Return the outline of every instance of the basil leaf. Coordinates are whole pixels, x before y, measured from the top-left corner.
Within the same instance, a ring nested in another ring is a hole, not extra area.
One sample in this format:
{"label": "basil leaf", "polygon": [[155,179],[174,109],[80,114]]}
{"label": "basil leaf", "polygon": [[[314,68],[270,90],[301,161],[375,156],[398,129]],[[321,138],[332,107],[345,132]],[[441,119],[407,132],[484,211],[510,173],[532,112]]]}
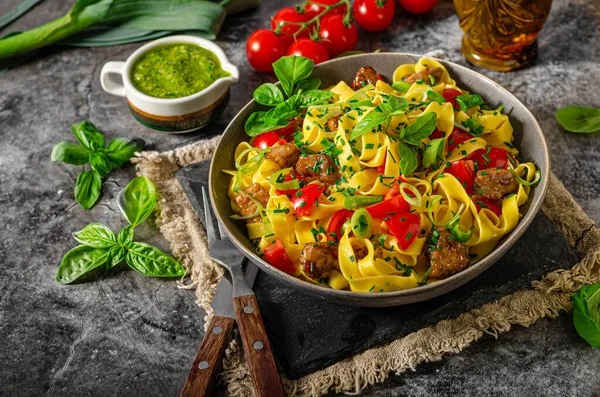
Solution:
{"label": "basil leaf", "polygon": [[430,88],[427,91],[427,97],[433,101],[444,103],[446,102],[445,98],[439,93]]}
{"label": "basil leaf", "polygon": [[310,106],[326,103],[326,102],[335,95],[332,92],[319,90],[312,90],[314,91],[309,91],[301,93],[300,96],[299,104],[298,104],[300,108],[306,108]]}
{"label": "basil leaf", "polygon": [[460,106],[463,111],[466,111],[476,106],[485,104],[484,103],[484,102],[480,95],[476,94],[472,94],[468,95],[461,95],[456,97],[456,101]]}
{"label": "basil leaf", "polygon": [[88,120],[84,120],[81,124],[72,124],[72,131],[78,141],[86,148],[92,151],[95,151],[101,148],[104,148],[106,140],[104,135]]}
{"label": "basil leaf", "polygon": [[298,56],[285,56],[273,63],[274,71],[281,83],[283,89],[287,96],[291,96],[294,91],[294,85],[301,81],[306,79],[311,75],[314,65],[313,60]]}
{"label": "basil leaf", "polygon": [[95,222],[87,225],[80,231],[73,233],[73,237],[81,244],[94,248],[108,248],[118,243],[111,229],[100,223]]}
{"label": "basil leaf", "polygon": [[298,116],[297,105],[298,97],[294,96],[279,104],[274,108],[266,112],[265,117],[266,122],[273,125],[277,125],[281,121],[286,121],[286,123],[291,119]]}
{"label": "basil leaf", "polygon": [[122,229],[119,233],[117,237],[117,239],[118,243],[125,246],[129,246],[133,241],[134,235],[134,227],[133,225],[129,225]]}
{"label": "basil leaf", "polygon": [[173,258],[154,246],[144,243],[135,242],[131,244],[126,255],[126,261],[130,267],[142,274],[154,277],[179,277],[185,275],[185,269]]}
{"label": "basil leaf", "polygon": [[584,286],[572,296],[573,306],[573,322],[578,334],[592,346],[596,348],[600,348],[600,283]]}
{"label": "basil leaf", "polygon": [[102,181],[100,174],[94,170],[90,170],[79,174],[75,187],[74,193],[76,200],[84,209],[88,209],[92,208],[100,196]]}
{"label": "basil leaf", "polygon": [[61,142],[53,147],[51,158],[52,163],[58,161],[70,164],[77,165],[82,165],[88,163],[89,159],[89,154],[88,150],[84,147],[80,145],[74,144],[67,142]]}
{"label": "basil leaf", "polygon": [[107,156],[103,153],[99,152],[91,152],[90,155],[90,163],[93,169],[97,171],[101,177],[104,177],[110,173],[113,169],[112,165],[109,160]]}
{"label": "basil leaf", "polygon": [[414,149],[402,142],[398,142],[398,149],[400,157],[400,169],[402,175],[407,176],[413,173],[417,169],[418,165],[418,159]]}
{"label": "basil leaf", "polygon": [[600,108],[580,106],[568,106],[558,110],[555,115],[556,119],[565,130],[577,133],[587,133],[600,132]]}
{"label": "basil leaf", "polygon": [[125,258],[127,251],[127,249],[122,246],[118,245],[112,247],[109,251],[109,259],[108,259],[106,264],[108,269],[112,267],[116,266],[122,262]]}
{"label": "basil leaf", "polygon": [[425,150],[423,157],[423,166],[426,168],[437,165],[439,159],[443,158],[442,157],[445,144],[445,138],[437,138],[439,139],[434,139],[430,141]]}
{"label": "basil leaf", "polygon": [[388,104],[390,105],[391,109],[390,116],[394,116],[404,114],[404,112],[408,107],[408,103],[407,99],[403,98],[399,98],[392,96],[390,96],[388,100]]}
{"label": "basil leaf", "polygon": [[304,92],[309,91],[316,90],[320,87],[321,83],[321,80],[317,77],[312,77],[305,80],[303,80],[297,83],[296,89],[294,91],[295,93],[300,91]]}
{"label": "basil leaf", "polygon": [[430,112],[424,114],[416,119],[415,122],[408,126],[403,129],[400,134],[400,139],[406,140],[409,143],[415,145],[419,145],[420,140],[426,138],[435,130],[437,121],[437,116],[435,112]]}
{"label": "basil leaf", "polygon": [[136,138],[131,139],[127,138],[117,138],[110,141],[105,151],[105,154],[111,164],[115,168],[120,168],[134,156],[135,152],[141,151],[144,147],[145,143],[142,139]]}
{"label": "basil leaf", "polygon": [[118,199],[120,208],[126,218],[131,225],[135,226],[139,224],[151,214],[156,204],[156,190],[154,185],[150,179],[144,176],[140,176],[133,179],[119,195]]}
{"label": "basil leaf", "polygon": [[94,269],[102,265],[107,261],[109,254],[109,250],[104,248],[95,248],[87,246],[78,246],[65,254],[57,271],[56,277],[56,281],[62,284],[68,284]]}
{"label": "basil leaf", "polygon": [[278,120],[277,122],[267,121],[266,116],[267,112],[260,111],[252,113],[248,119],[245,124],[245,128],[247,135],[253,137],[262,134],[262,133],[278,129],[284,127],[289,124],[289,120]]}
{"label": "basil leaf", "polygon": [[284,101],[284,97],[281,91],[275,84],[269,83],[265,83],[260,86],[254,91],[253,96],[256,101],[257,102],[263,105],[270,106],[275,106],[280,103]]}
{"label": "basil leaf", "polygon": [[388,123],[389,116],[385,113],[374,110],[361,119],[358,124],[356,124],[351,133],[349,139],[353,140],[359,137],[368,132],[374,132],[381,131],[380,125]]}

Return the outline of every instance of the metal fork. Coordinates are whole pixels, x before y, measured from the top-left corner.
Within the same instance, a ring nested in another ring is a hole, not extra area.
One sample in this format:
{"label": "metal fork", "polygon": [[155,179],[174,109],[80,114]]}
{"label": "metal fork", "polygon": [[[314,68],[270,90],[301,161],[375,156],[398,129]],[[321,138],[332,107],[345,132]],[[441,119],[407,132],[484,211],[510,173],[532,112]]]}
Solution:
{"label": "metal fork", "polygon": [[258,397],[273,397],[286,396],[261,316],[257,300],[253,291],[248,285],[242,270],[244,256],[234,245],[213,213],[206,191],[203,186],[202,191],[204,212],[206,220],[205,225],[209,249],[212,259],[223,266],[230,272],[233,284],[233,304],[255,391]]}

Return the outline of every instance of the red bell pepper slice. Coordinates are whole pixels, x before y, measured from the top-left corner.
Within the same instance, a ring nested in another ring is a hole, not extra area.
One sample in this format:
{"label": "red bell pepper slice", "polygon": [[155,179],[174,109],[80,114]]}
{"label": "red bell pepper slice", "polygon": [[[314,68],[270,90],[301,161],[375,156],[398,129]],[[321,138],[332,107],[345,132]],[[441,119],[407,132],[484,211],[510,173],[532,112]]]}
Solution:
{"label": "red bell pepper slice", "polygon": [[296,214],[299,216],[310,216],[316,205],[316,200],[320,197],[324,190],[324,186],[319,184],[310,184],[301,188],[293,195],[292,200],[292,204]]}
{"label": "red bell pepper slice", "polygon": [[456,97],[462,95],[462,92],[458,90],[449,88],[447,89],[442,90],[442,95],[446,101],[451,103],[455,109],[459,109],[456,99]]}
{"label": "red bell pepper slice", "polygon": [[444,137],[444,132],[441,130],[437,128],[435,128],[433,132],[429,135],[429,138],[430,140],[437,139]]}
{"label": "red bell pepper slice", "polygon": [[276,268],[288,274],[293,275],[296,273],[296,270],[291,259],[289,257],[282,242],[278,238],[274,243],[268,246],[264,250],[264,257],[266,261]]}
{"label": "red bell pepper slice", "polygon": [[329,241],[338,242],[340,237],[340,232],[342,227],[345,222],[351,218],[354,212],[353,210],[343,209],[335,213],[331,219],[328,225],[327,234],[327,240]]}
{"label": "red bell pepper slice", "polygon": [[421,228],[420,223],[420,216],[415,213],[410,213],[406,213],[400,214],[389,217],[389,219],[385,221],[391,234],[397,238],[400,249],[407,250],[419,234]]}
{"label": "red bell pepper slice", "polygon": [[469,195],[473,194],[474,188],[473,186],[474,184],[475,173],[474,168],[473,161],[469,160],[458,160],[450,163],[450,167],[446,168],[445,172],[450,174],[457,178],[460,183],[462,184],[466,191]]}
{"label": "red bell pepper slice", "polygon": [[469,157],[476,165],[478,170],[481,170],[491,168],[508,168],[508,163],[516,164],[514,157],[504,149],[497,147],[488,146],[486,149],[479,149],[472,153]]}
{"label": "red bell pepper slice", "polygon": [[391,198],[380,203],[372,205],[366,208],[372,217],[382,219],[401,213],[405,213],[410,209],[409,205],[401,195],[396,196]]}
{"label": "red bell pepper slice", "polygon": [[483,200],[477,200],[475,203],[478,213],[482,208],[486,208],[490,210],[496,214],[497,216],[501,216],[502,212],[502,208],[494,203],[493,201],[489,200],[481,199]]}
{"label": "red bell pepper slice", "polygon": [[[304,178],[298,174],[295,170],[291,170],[291,172],[285,176],[285,182],[291,181],[291,180],[295,179],[300,181],[300,182],[304,181]],[[296,189],[284,190],[276,189],[276,193],[279,195],[286,195],[291,196],[297,192],[297,190]]]}
{"label": "red bell pepper slice", "polygon": [[475,138],[474,136],[467,132],[457,127],[454,127],[452,132],[448,140],[448,152],[452,152],[458,145],[464,142]]}

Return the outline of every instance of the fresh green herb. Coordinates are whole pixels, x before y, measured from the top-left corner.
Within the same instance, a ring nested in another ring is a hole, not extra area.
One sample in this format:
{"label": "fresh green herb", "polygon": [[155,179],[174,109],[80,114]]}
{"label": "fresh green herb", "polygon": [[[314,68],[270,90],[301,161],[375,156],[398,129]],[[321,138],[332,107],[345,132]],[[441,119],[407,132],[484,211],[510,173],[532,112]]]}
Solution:
{"label": "fresh green herb", "polygon": [[383,201],[384,196],[346,196],[344,200],[344,208],[348,209],[352,209],[379,203],[379,202]]}
{"label": "fresh green herb", "polygon": [[600,283],[583,286],[572,296],[573,308],[573,322],[578,334],[592,346],[596,348],[600,348]]}
{"label": "fresh green herb", "polygon": [[483,133],[484,129],[483,125],[482,125],[472,118],[469,118],[464,121],[463,120],[463,125],[468,128],[469,132],[470,133],[475,136],[479,137]]}
{"label": "fresh green herb", "polygon": [[403,80],[399,80],[399,81],[394,82],[391,86],[394,90],[406,93],[411,87],[413,85]]}
{"label": "fresh green herb", "polygon": [[147,178],[142,176],[131,181],[119,196],[124,198],[124,202],[119,206],[122,210],[124,215],[131,224],[120,231],[117,237],[109,228],[99,223],[91,223],[78,232],[74,233],[74,237],[81,245],[69,251],[63,258],[57,272],[56,279],[59,283],[69,284],[102,265],[106,265],[107,269],[117,265],[125,260],[130,267],[142,274],[155,277],[180,277],[185,273],[185,269],[174,259],[159,249],[149,244],[133,241],[135,226],[147,218],[154,208],[156,201],[156,191],[151,181]]}
{"label": "fresh green herb", "polygon": [[600,108],[581,106],[569,106],[559,109],[556,113],[555,118],[563,128],[568,131],[578,133],[589,133],[600,132]]}
{"label": "fresh green herb", "polygon": [[433,101],[442,103],[446,102],[445,98],[439,93],[430,88],[427,91],[427,97]]}
{"label": "fresh green herb", "polygon": [[387,133],[392,117],[398,115],[403,114],[408,106],[408,104],[405,98],[398,98],[394,96],[388,96],[385,101],[379,105],[370,113],[363,117],[359,123],[354,128],[350,136],[350,140],[354,140],[368,132],[373,132],[382,131]]}
{"label": "fresh green herb", "polygon": [[411,174],[417,169],[418,165],[418,159],[415,150],[408,145],[403,142],[398,142],[398,149],[400,157],[400,167],[402,175],[407,176]]}
{"label": "fresh green herb", "polygon": [[417,118],[414,123],[403,129],[400,134],[400,139],[401,139],[412,145],[417,146],[420,144],[420,140],[427,138],[431,133],[435,130],[437,121],[437,116],[435,112],[428,112]]}
{"label": "fresh green herb", "polygon": [[423,166],[427,168],[437,165],[438,161],[442,156],[444,149],[445,142],[444,138],[437,138],[439,139],[434,139],[430,141],[425,150],[423,157]]}
{"label": "fresh green herb", "polygon": [[480,95],[476,94],[471,94],[469,95],[461,95],[456,97],[457,102],[463,111],[467,112],[466,111],[476,106],[482,105],[485,103],[484,102]]}
{"label": "fresh green herb", "polygon": [[91,170],[85,171],[79,174],[75,187],[75,197],[78,203],[85,209],[89,209],[93,207],[100,197],[102,179],[115,169],[121,168],[137,152],[142,150],[145,144],[143,140],[139,139],[115,138],[106,147],[106,137],[89,121],[85,120],[81,123],[72,125],[72,131],[80,145],[67,142],[62,142],[54,146],[51,156],[51,162],[62,162],[75,165],[81,165],[90,164]]}
{"label": "fresh green herb", "polygon": [[269,83],[265,83],[260,86],[254,91],[253,96],[256,102],[263,105],[270,106],[276,106],[285,100],[283,94],[279,88],[275,84]]}

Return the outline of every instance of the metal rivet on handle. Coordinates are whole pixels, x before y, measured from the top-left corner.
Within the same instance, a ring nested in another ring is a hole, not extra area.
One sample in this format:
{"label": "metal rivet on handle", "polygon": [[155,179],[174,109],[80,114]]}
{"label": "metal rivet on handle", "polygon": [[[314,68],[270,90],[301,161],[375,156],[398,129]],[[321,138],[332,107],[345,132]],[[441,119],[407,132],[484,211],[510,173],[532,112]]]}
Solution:
{"label": "metal rivet on handle", "polygon": [[207,361],[203,361],[199,363],[198,368],[202,370],[207,369],[209,367],[209,363]]}
{"label": "metal rivet on handle", "polygon": [[248,305],[249,306],[244,307],[244,309],[243,309],[246,314],[250,314],[254,312],[254,308],[252,306]]}
{"label": "metal rivet on handle", "polygon": [[212,332],[215,334],[219,334],[224,330],[219,326],[215,326],[217,327],[214,327]]}
{"label": "metal rivet on handle", "polygon": [[257,342],[254,342],[253,346],[256,350],[260,350],[264,348],[264,346],[263,342],[259,341],[255,341]]}

